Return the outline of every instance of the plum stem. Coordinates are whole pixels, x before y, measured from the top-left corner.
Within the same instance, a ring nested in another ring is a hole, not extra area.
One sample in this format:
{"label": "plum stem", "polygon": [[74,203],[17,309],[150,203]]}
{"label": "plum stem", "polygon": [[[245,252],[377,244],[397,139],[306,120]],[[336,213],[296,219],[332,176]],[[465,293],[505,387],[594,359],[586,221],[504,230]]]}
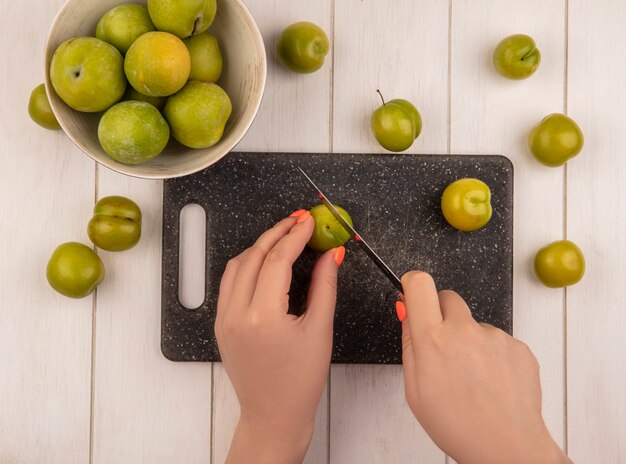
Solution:
{"label": "plum stem", "polygon": [[377,90],[375,91],[379,94],[383,104],[383,106],[387,104],[386,103],[382,94],[378,88]]}

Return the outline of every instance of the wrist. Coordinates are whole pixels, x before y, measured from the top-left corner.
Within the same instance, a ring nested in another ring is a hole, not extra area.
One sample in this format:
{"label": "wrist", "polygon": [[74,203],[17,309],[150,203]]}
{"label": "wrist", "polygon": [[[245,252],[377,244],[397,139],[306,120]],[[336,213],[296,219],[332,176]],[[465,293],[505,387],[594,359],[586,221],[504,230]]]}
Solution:
{"label": "wrist", "polygon": [[522,463],[531,462],[539,464],[571,464],[572,462],[554,440],[546,428],[545,431],[532,442],[527,445],[527,452],[523,453],[524,457],[518,462]]}
{"label": "wrist", "polygon": [[248,463],[253,462],[260,464],[300,464],[304,458],[311,441],[313,430],[313,424],[302,426],[291,426],[287,424],[279,424],[256,420],[242,415],[239,420],[232,441],[227,460],[228,464]]}
{"label": "wrist", "polygon": [[572,462],[551,436],[546,428],[543,441],[539,442],[544,446],[537,446],[538,453],[536,455],[536,459],[532,462],[550,464],[571,464]]}
{"label": "wrist", "polygon": [[499,464],[503,462],[510,464],[573,464],[553,439],[547,429],[534,432],[514,432],[508,433],[491,442],[492,446],[487,447],[483,446],[476,448],[470,445],[462,447],[461,453],[451,453],[452,457],[460,464]]}

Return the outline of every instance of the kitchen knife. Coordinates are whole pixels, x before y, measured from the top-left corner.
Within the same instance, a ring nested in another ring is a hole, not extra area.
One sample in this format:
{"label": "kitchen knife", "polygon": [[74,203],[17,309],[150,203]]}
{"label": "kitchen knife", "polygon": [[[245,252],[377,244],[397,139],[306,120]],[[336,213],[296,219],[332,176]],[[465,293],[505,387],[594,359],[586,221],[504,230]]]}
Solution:
{"label": "kitchen knife", "polygon": [[349,234],[376,265],[390,281],[400,293],[404,293],[400,279],[397,276],[381,258],[376,253],[367,243],[363,238],[341,215],[333,205],[326,195],[322,192],[308,175],[302,169],[298,167],[299,170],[304,176],[317,193],[318,197],[339,223]]}

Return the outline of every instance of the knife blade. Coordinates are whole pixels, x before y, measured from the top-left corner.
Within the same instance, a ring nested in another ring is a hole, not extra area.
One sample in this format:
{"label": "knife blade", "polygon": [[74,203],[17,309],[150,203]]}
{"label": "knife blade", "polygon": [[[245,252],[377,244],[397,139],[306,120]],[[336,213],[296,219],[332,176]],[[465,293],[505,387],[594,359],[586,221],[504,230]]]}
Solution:
{"label": "knife blade", "polygon": [[302,168],[298,167],[299,170],[309,183],[313,187],[317,193],[318,197],[339,223],[349,234],[361,248],[383,273],[400,293],[404,293],[400,279],[367,243],[363,238],[341,215],[333,205],[326,195],[322,192],[312,179],[308,176]]}

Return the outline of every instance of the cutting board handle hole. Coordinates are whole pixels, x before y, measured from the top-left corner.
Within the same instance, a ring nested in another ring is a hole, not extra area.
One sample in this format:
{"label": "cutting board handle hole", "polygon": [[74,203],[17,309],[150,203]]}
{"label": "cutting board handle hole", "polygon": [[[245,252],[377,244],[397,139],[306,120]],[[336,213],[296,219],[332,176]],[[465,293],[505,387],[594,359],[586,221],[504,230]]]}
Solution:
{"label": "cutting board handle hole", "polygon": [[193,310],[199,308],[205,300],[206,248],[206,213],[203,207],[196,203],[190,203],[182,208],[180,213],[179,271],[179,292],[178,297],[180,302],[186,309]]}

